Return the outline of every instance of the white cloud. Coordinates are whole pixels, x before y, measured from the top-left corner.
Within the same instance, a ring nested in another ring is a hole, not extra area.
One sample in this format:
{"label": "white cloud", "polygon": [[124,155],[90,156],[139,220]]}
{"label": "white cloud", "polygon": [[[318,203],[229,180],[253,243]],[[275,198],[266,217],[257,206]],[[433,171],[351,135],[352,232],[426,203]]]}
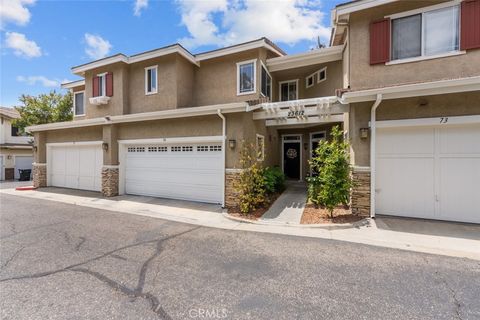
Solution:
{"label": "white cloud", "polygon": [[322,24],[324,12],[319,9],[321,4],[317,1],[299,0],[265,1],[253,0],[219,0],[205,1],[177,0],[180,7],[182,18],[182,24],[186,26],[191,36],[178,40],[183,44],[190,48],[206,45],[213,45],[224,46],[251,40],[265,36],[273,41],[285,43],[292,45],[303,40],[309,40],[313,42],[319,35],[323,41],[327,41],[330,35],[330,29]]}
{"label": "white cloud", "polygon": [[27,6],[35,4],[35,0],[0,0],[0,27],[3,28],[6,23],[14,23],[18,25],[26,25],[30,21],[31,15],[30,11],[28,10]]}
{"label": "white cloud", "polygon": [[22,76],[17,76],[16,81],[25,83],[29,85],[35,85],[39,84],[43,86],[44,87],[59,87],[61,83],[61,81],[57,79],[48,79],[47,77],[43,76],[26,76],[28,77]]}
{"label": "white cloud", "polygon": [[20,33],[14,32],[6,32],[5,47],[8,48],[13,49],[15,55],[24,57],[29,58],[36,57],[40,57],[42,54],[41,48],[33,41],[27,39],[25,35]]}
{"label": "white cloud", "polygon": [[87,33],[84,35],[87,46],[85,49],[86,54],[93,59],[100,59],[108,55],[112,47],[109,41],[104,39],[98,35],[94,35]]}
{"label": "white cloud", "polygon": [[134,15],[136,16],[140,16],[141,14],[141,10],[147,8],[148,6],[148,0],[135,0],[134,7]]}

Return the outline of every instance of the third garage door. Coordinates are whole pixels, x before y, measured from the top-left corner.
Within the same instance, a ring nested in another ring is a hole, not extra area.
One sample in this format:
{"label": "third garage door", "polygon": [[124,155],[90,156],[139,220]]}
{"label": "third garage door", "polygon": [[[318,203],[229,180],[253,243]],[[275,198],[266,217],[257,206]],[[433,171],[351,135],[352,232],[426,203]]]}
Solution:
{"label": "third garage door", "polygon": [[126,145],[125,180],[125,190],[127,194],[142,195],[188,200],[212,203],[222,203],[223,171],[223,161],[221,144],[204,143],[194,144],[183,143],[168,145],[156,144]]}
{"label": "third garage door", "polygon": [[380,214],[445,220],[480,223],[480,210],[477,203],[480,198],[480,124],[415,127],[387,128],[378,128],[377,140],[376,214]]}

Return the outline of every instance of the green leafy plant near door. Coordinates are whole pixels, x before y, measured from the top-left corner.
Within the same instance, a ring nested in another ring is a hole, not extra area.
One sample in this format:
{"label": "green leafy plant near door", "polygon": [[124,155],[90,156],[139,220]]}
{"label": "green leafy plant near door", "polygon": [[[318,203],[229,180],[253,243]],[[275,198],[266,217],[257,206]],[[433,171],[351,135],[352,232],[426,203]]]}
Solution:
{"label": "green leafy plant near door", "polygon": [[329,212],[331,218],[333,218],[333,212],[336,206],[343,204],[347,205],[349,201],[349,197],[352,184],[351,171],[349,157],[349,146],[348,142],[344,141],[342,132],[338,126],[332,128],[330,141],[321,141],[316,150],[314,150],[312,158],[309,163],[312,170],[316,175],[307,179],[308,185],[308,194],[309,200],[317,206],[324,206]]}

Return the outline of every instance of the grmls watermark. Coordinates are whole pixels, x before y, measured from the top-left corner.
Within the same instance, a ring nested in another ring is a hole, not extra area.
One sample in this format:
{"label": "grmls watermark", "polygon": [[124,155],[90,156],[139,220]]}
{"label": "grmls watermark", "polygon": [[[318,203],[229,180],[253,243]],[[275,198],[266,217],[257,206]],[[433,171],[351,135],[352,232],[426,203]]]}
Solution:
{"label": "grmls watermark", "polygon": [[218,308],[192,308],[194,309],[190,309],[188,313],[190,318],[201,319],[223,319],[227,318],[227,310],[223,308],[222,309]]}

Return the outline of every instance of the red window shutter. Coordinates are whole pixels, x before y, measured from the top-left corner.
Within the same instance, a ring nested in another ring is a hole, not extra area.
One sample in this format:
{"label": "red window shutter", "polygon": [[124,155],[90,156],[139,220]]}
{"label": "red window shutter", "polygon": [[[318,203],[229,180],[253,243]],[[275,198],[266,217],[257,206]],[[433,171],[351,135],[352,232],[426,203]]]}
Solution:
{"label": "red window shutter", "polygon": [[480,0],[466,0],[461,3],[461,27],[460,46],[462,50],[472,49],[476,48],[480,48]]}
{"label": "red window shutter", "polygon": [[113,96],[113,73],[109,72],[111,73],[107,73],[105,78],[106,84],[106,96],[111,97]]}
{"label": "red window shutter", "polygon": [[390,19],[389,18],[378,21],[372,22],[370,26],[370,65],[376,64],[383,63],[390,61]]}
{"label": "red window shutter", "polygon": [[99,77],[93,77],[92,82],[92,95],[93,97],[97,97],[99,94]]}

